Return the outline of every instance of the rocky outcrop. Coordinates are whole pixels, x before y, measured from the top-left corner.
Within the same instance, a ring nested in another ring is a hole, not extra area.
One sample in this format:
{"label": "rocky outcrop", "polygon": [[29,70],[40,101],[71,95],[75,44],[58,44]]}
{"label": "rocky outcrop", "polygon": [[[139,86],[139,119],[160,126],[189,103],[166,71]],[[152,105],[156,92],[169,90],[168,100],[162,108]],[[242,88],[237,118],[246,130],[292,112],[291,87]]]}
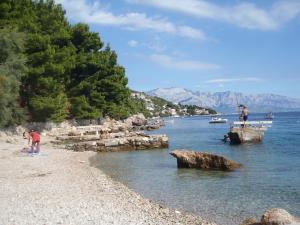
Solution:
{"label": "rocky outcrop", "polygon": [[290,214],[285,210],[280,208],[273,208],[268,210],[262,215],[261,220],[260,222],[259,222],[254,219],[247,219],[242,222],[241,225],[300,225],[300,219],[295,217]]}
{"label": "rocky outcrop", "polygon": [[225,157],[213,154],[203,152],[199,152],[184,150],[175,150],[169,153],[177,159],[177,164],[178,168],[190,168],[203,169],[224,170],[224,171],[229,170],[233,170],[241,167],[241,165],[240,164],[233,161],[225,158]]}
{"label": "rocky outcrop", "polygon": [[114,151],[137,150],[165,148],[169,147],[168,138],[166,135],[150,135],[146,134],[141,130],[148,130],[157,129],[164,124],[157,120],[148,123],[143,114],[139,114],[129,118],[124,121],[119,121],[106,117],[101,121],[101,125],[73,126],[68,129],[55,130],[48,132],[48,135],[52,135],[56,137],[56,140],[51,143],[66,145],[66,148],[76,151],[92,151],[103,152]]}
{"label": "rocky outcrop", "polygon": [[147,124],[145,125],[137,126],[133,126],[133,129],[131,130],[136,130],[136,131],[140,130],[141,131],[145,130],[150,131],[158,129],[163,126],[165,126],[165,124],[163,120],[147,120]]}
{"label": "rocky outcrop", "polygon": [[143,114],[139,114],[130,117],[125,120],[117,120],[107,117],[106,117],[100,121],[100,124],[92,124],[81,126],[74,124],[68,123],[68,125],[53,127],[50,129],[43,130],[44,135],[57,136],[62,136],[67,135],[72,136],[101,134],[104,138],[107,134],[112,133],[127,132],[145,130],[153,130],[158,129],[162,126],[164,126],[164,122],[161,120],[149,120],[149,121],[145,118]]}
{"label": "rocky outcrop", "polygon": [[67,149],[78,151],[85,151],[108,152],[122,151],[137,150],[153,149],[164,148],[168,148],[169,144],[168,143],[168,137],[164,135],[153,135],[138,134],[134,135],[128,136],[109,138],[105,139],[96,139],[92,140],[90,137],[90,141],[82,141],[67,145]]}
{"label": "rocky outcrop", "polygon": [[133,116],[132,116],[128,118],[124,121],[125,123],[126,124],[130,126],[142,126],[147,124],[147,120],[143,114],[138,114]]}
{"label": "rocky outcrop", "polygon": [[264,137],[264,132],[265,130],[261,128],[245,127],[233,127],[228,134],[231,144],[235,144],[250,143],[257,143],[262,141]]}
{"label": "rocky outcrop", "polygon": [[[168,137],[165,135],[151,135],[145,134],[142,130],[147,130],[158,129],[162,124],[157,122],[144,125],[148,122],[143,115],[141,114],[131,117],[124,121],[117,121],[108,117],[104,118],[101,125],[78,126],[74,126],[69,129],[65,129],[63,133],[59,131],[59,135],[56,135],[56,140],[52,143],[59,144],[64,144],[69,149],[76,151],[92,151],[103,152],[114,151],[137,150],[151,149],[164,148],[168,148]],[[138,130],[134,128],[138,125]]]}

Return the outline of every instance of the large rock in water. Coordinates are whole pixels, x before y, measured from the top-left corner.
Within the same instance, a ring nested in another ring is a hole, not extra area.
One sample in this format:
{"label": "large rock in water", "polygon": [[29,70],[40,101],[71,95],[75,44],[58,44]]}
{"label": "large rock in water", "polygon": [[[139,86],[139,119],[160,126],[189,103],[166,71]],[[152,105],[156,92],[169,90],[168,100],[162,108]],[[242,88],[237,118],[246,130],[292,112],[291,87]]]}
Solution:
{"label": "large rock in water", "polygon": [[202,169],[206,169],[225,170],[223,171],[236,169],[241,167],[241,164],[237,163],[222,156],[217,155],[203,152],[199,152],[184,150],[175,150],[170,153],[170,154],[176,158],[177,158],[177,164],[178,168],[191,168]]}
{"label": "large rock in water", "polygon": [[273,208],[268,210],[263,214],[263,215],[261,219],[261,225],[285,225],[292,224],[296,225],[296,224],[300,225],[300,221],[296,218],[290,214],[285,210],[280,208]]}
{"label": "large rock in water", "polygon": [[264,132],[266,131],[262,128],[244,127],[233,127],[228,134],[231,144],[235,144],[250,143],[257,143],[262,141],[264,137]]}

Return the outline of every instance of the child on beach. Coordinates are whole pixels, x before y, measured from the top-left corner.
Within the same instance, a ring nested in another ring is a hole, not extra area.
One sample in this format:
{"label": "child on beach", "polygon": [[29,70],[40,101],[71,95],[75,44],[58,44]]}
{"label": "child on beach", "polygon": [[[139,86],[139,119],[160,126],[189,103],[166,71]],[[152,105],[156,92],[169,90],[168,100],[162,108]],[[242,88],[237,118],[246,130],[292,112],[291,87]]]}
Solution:
{"label": "child on beach", "polygon": [[40,149],[39,144],[40,146],[40,134],[34,130],[31,130],[30,133],[29,133],[32,140],[32,149],[34,153],[39,153]]}

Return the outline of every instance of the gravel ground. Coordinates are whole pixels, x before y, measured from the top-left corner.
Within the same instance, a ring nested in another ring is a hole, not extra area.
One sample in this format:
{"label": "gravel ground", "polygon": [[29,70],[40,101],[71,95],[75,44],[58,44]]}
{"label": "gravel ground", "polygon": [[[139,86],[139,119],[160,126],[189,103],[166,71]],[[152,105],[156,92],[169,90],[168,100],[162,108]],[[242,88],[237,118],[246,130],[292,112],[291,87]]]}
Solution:
{"label": "gravel ground", "polygon": [[65,224],[69,225],[74,224],[78,225],[91,224],[145,225],[193,224],[210,225],[214,225],[196,216],[184,214],[178,211],[164,207],[149,200],[134,192],[122,184],[111,179],[100,170],[89,165],[89,158],[95,154],[94,152],[74,152],[56,148],[52,146],[48,140],[43,142],[41,153],[35,156],[30,156],[25,153],[21,153],[22,144],[21,140],[11,144],[7,143],[3,140],[0,140],[0,224],[7,225],[19,225],[28,224],[32,225],[47,224]]}

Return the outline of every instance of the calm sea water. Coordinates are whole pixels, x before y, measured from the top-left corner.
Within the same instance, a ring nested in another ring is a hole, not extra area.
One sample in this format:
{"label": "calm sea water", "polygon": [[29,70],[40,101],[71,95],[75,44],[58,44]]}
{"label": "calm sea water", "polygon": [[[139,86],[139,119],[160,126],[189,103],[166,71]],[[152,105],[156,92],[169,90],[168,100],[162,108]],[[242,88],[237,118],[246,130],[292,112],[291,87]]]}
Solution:
{"label": "calm sea water", "polygon": [[[260,217],[266,209],[274,207],[284,208],[294,215],[300,216],[300,113],[277,113],[272,126],[267,132],[263,142],[259,144],[247,144],[235,146],[225,143],[220,140],[229,131],[229,124],[208,124],[209,117],[195,117],[168,119],[167,126],[153,133],[166,133],[170,139],[170,148],[163,150],[152,150],[131,152],[109,153],[100,153],[90,159],[93,165],[103,170],[114,179],[120,181],[146,197],[177,209],[201,215],[220,224],[237,224],[244,218],[253,216]],[[243,164],[243,169],[232,172],[204,171],[190,169],[177,169],[176,159],[168,154],[171,150],[182,148],[221,154]],[[251,115],[251,120],[262,120],[264,115]],[[230,121],[235,120],[234,116],[226,116]]]}

